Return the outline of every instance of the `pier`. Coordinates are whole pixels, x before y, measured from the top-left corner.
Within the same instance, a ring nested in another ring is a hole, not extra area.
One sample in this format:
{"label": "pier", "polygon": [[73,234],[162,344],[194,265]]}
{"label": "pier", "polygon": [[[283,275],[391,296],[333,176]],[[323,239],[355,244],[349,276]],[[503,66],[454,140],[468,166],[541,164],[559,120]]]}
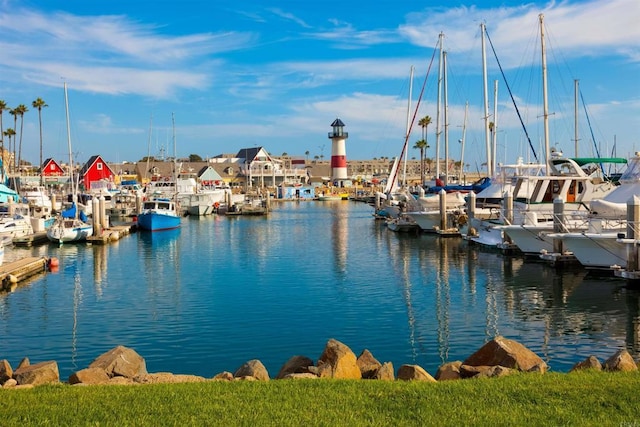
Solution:
{"label": "pier", "polygon": [[39,273],[45,272],[48,261],[47,257],[29,257],[14,261],[0,266],[0,290],[11,291],[22,281],[30,277]]}

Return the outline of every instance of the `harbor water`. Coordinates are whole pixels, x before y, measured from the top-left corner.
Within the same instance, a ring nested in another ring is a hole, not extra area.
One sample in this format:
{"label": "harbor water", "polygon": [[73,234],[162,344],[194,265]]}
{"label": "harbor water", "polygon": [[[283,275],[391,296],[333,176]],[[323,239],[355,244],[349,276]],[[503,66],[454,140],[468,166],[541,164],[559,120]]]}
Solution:
{"label": "harbor water", "polygon": [[87,367],[97,356],[118,345],[130,346],[145,358],[149,372],[171,372],[211,377],[222,371],[234,371],[249,359],[261,359],[272,377],[292,355],[305,355],[316,361],[331,337],[345,343],[357,354],[368,348],[380,362],[392,362],[396,370],[402,364],[419,364],[433,375],[443,362],[463,360],[496,334],[517,340],[541,356],[554,371],[567,372],[573,364],[595,354],[601,361],[625,347],[637,358],[640,352],[640,323],[639,294],[617,279],[592,277],[583,270],[559,272],[546,265],[477,248],[458,238],[393,233],[372,217],[372,208],[362,202],[276,202],[269,217],[183,217],[180,229],[153,233],[138,232],[109,245],[69,245],[6,249],[5,261],[31,255],[58,257],[60,270],[38,275],[12,293],[0,293],[0,359],[8,359],[14,369],[24,356],[33,363],[55,359],[64,382],[73,371]]}

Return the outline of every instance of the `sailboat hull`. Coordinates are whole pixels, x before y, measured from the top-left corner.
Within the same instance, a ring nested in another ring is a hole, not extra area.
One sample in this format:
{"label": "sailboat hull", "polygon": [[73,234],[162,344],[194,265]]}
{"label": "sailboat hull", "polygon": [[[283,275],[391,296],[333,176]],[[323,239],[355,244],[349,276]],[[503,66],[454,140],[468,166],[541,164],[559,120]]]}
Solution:
{"label": "sailboat hull", "polygon": [[86,241],[87,238],[93,236],[93,226],[78,220],[61,220],[63,221],[58,221],[51,227],[47,231],[47,238],[52,242],[56,243],[79,242]]}

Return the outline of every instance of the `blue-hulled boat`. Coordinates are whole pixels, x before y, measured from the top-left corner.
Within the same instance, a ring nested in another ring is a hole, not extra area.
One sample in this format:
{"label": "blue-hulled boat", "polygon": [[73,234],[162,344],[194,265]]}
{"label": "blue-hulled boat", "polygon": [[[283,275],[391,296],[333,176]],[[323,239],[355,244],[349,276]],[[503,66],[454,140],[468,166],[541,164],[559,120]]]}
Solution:
{"label": "blue-hulled boat", "polygon": [[177,211],[175,202],[165,198],[156,198],[144,202],[142,211],[137,218],[138,227],[143,230],[152,231],[158,231],[178,228],[181,222],[181,218]]}

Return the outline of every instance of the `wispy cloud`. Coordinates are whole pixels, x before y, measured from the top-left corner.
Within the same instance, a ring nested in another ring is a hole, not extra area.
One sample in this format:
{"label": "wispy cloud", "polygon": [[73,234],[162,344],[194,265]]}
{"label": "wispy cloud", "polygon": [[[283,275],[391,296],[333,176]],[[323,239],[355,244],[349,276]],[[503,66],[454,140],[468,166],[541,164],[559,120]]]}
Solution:
{"label": "wispy cloud", "polygon": [[311,25],[308,24],[303,20],[299,18],[293,14],[282,10],[278,8],[270,8],[269,11],[275,15],[286,20],[293,22],[304,28],[311,28]]}

